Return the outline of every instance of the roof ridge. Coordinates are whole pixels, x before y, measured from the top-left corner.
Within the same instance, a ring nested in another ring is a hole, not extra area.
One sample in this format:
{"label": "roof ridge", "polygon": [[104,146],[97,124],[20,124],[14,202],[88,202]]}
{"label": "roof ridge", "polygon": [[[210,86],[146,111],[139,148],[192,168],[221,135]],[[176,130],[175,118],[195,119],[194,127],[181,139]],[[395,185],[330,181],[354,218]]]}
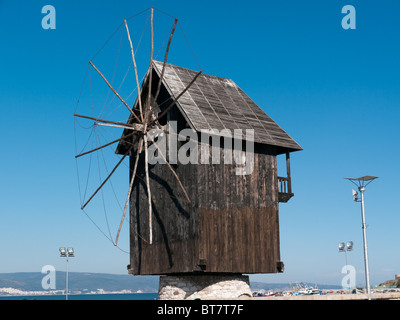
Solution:
{"label": "roof ridge", "polygon": [[[180,66],[167,62],[166,61],[166,65],[167,65],[178,68],[190,71],[194,73],[197,73],[198,71],[188,68]],[[202,72],[202,75],[205,76],[212,77],[220,79],[228,80],[234,83],[235,83],[231,78],[221,77],[222,76],[217,76],[210,74],[209,74]],[[153,60],[153,63],[157,63],[163,65],[164,63],[163,61]]]}
{"label": "roof ridge", "polygon": [[[270,117],[231,79],[202,73],[200,77],[196,80],[195,86],[191,86],[181,98],[177,101],[177,105],[181,112],[192,128],[199,132],[203,129],[207,129],[211,128],[220,131],[227,128],[232,128],[231,122],[240,129],[254,129],[254,142],[283,148],[291,151],[302,150],[299,144]],[[163,78],[163,83],[170,94],[174,95],[181,90],[182,84],[184,87],[191,81],[191,74],[195,75],[197,71],[176,65],[166,62],[166,71],[170,68],[173,72],[165,72]],[[164,62],[153,60],[155,72],[160,76]]]}

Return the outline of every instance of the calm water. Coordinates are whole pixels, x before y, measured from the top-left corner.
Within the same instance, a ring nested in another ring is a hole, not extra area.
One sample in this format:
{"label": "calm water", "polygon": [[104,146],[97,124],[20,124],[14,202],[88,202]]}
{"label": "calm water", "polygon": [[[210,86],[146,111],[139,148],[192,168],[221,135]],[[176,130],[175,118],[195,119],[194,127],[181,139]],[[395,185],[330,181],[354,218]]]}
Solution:
{"label": "calm water", "polygon": [[[134,293],[132,294],[94,294],[68,295],[68,300],[156,300],[158,296],[158,293]],[[44,296],[39,295],[35,296],[0,296],[0,300],[34,300],[32,299],[41,300],[66,300],[65,295],[50,295]]]}

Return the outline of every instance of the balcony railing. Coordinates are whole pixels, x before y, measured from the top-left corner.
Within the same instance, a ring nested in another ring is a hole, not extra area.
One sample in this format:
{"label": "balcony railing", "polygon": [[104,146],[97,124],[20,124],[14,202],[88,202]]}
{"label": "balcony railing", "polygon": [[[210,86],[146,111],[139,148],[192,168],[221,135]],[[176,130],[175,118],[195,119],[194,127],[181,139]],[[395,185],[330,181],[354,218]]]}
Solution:
{"label": "balcony railing", "polygon": [[291,179],[288,177],[279,177],[278,175],[278,189],[279,187],[278,194],[278,198],[279,202],[287,202],[294,194],[292,193],[291,184]]}

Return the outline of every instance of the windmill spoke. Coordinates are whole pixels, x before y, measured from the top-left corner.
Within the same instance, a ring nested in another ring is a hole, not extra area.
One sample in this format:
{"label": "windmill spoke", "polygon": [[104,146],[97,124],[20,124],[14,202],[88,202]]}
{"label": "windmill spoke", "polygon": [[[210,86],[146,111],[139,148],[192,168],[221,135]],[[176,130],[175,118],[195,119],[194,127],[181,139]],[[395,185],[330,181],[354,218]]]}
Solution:
{"label": "windmill spoke", "polygon": [[[157,115],[153,114],[153,103],[158,101],[163,81],[166,71],[169,52],[177,25],[178,19],[175,19],[169,37],[161,70],[159,68],[155,69],[154,62],[154,8],[151,6],[150,23],[150,64],[147,72],[145,76],[146,82],[142,82],[142,87],[139,80],[138,71],[136,61],[137,57],[133,45],[128,25],[126,19],[124,22],[130,47],[133,66],[134,66],[136,85],[138,90],[137,101],[130,106],[113,87],[113,84],[109,82],[97,67],[90,60],[89,63],[102,78],[109,88],[114,94],[125,106],[129,110],[130,114],[126,123],[115,121],[99,119],[92,117],[75,114],[73,116],[94,120],[94,125],[120,128],[124,129],[122,136],[110,142],[105,141],[104,144],[85,152],[85,148],[74,158],[79,158],[103,149],[117,143],[122,143],[126,153],[119,151],[123,156],[118,161],[115,166],[103,181],[100,180],[101,184],[88,199],[82,206],[82,211],[93,199],[111,178],[126,157],[133,156],[136,152],[136,157],[132,168],[128,191],[126,197],[122,215],[115,240],[114,245],[117,246],[123,225],[127,212],[131,206],[130,203],[135,183],[140,177],[136,177],[140,159],[141,166],[144,160],[145,169],[145,180],[147,193],[147,197],[149,234],[146,240],[138,234],[146,243],[152,245],[153,241],[153,210],[152,193],[150,181],[149,153],[148,146],[153,144],[175,178],[189,204],[191,201],[177,173],[169,163],[166,158],[166,156],[154,140],[155,138],[146,134],[149,130],[159,126],[159,120],[165,116],[178,102],[178,101],[190,88],[202,73],[202,70],[196,73],[188,84],[181,90],[172,95],[166,102],[166,108]],[[159,79],[153,81],[153,72],[159,75]],[[144,159],[139,158],[144,148]],[[129,143],[131,146],[125,145]]]}
{"label": "windmill spoke", "polygon": [[113,121],[109,120],[105,120],[97,118],[84,115],[76,114],[74,114],[74,116],[87,119],[93,120],[97,122],[100,122],[114,124],[125,126],[129,126],[129,124],[122,122]]}
{"label": "windmill spoke", "polygon": [[111,124],[101,123],[95,122],[94,124],[96,125],[112,127],[127,129],[127,130],[142,131],[143,133],[145,126],[141,124],[137,124],[123,125],[119,125]]}
{"label": "windmill spoke", "polygon": [[134,167],[131,179],[127,196],[123,212],[123,214],[119,227],[118,231],[116,236],[115,245],[116,246],[118,242],[120,232],[125,218],[126,212],[131,194],[133,187],[133,185],[135,178],[138,164],[141,148],[144,140],[140,139],[136,156]]}
{"label": "windmill spoke", "polygon": [[[144,127],[143,125],[138,123],[134,123],[130,124],[121,122],[100,119],[88,116],[81,115],[77,114],[74,114],[74,116],[93,120],[95,121],[94,125],[101,125],[114,127],[118,127],[126,129],[134,130],[139,131],[144,131]],[[105,124],[109,124],[110,125],[105,125]]]}
{"label": "windmill spoke", "polygon": [[[152,137],[151,138],[150,134],[148,138],[152,141],[154,145],[157,149],[160,155],[163,159],[175,177],[183,192],[186,198],[189,203],[191,202],[189,197],[187,193],[180,180],[175,171],[168,162],[166,158]],[[145,136],[146,138],[146,135]]]}
{"label": "windmill spoke", "polygon": [[96,190],[83,206],[81,207],[82,211],[98,192],[105,184],[116,170],[123,161],[128,154],[129,150],[120,160],[114,168],[107,177],[102,183]]}
{"label": "windmill spoke", "polygon": [[150,63],[148,73],[149,73],[148,77],[148,86],[147,103],[145,113],[145,122],[147,123],[151,114],[151,102],[152,82],[152,72],[153,62],[154,42],[154,34],[153,19],[154,9],[155,8],[151,7],[151,17],[150,21],[151,29],[151,46],[150,59]]}
{"label": "windmill spoke", "polygon": [[158,84],[157,90],[155,96],[155,100],[156,102],[160,91],[161,85],[165,70],[165,68],[168,56],[169,50],[171,43],[176,27],[178,20],[179,19],[175,19],[174,23],[169,39],[166,50],[163,65],[162,70]]}
{"label": "windmill spoke", "polygon": [[91,150],[77,155],[76,154],[75,158],[78,158],[82,156],[86,155],[104,148],[111,145],[115,143],[123,140],[135,134],[137,132],[133,132],[123,137],[112,141],[106,144]]}
{"label": "windmill spoke", "polygon": [[151,125],[160,120],[175,104],[183,94],[187,91],[200,75],[202,72],[202,70],[201,69],[187,86],[172,102],[155,120],[151,121],[150,125]]}
{"label": "windmill spoke", "polygon": [[147,148],[148,144],[147,143],[147,139],[146,135],[144,135],[144,139],[145,157],[145,168],[146,178],[146,182],[148,197],[148,204],[149,224],[149,243],[151,246],[152,242],[152,211],[151,194],[149,178],[148,165],[148,152]]}
{"label": "windmill spoke", "polygon": [[129,106],[125,101],[111,85],[105,77],[94,64],[90,61],[89,62],[92,66],[99,74],[103,79],[109,87],[114,93],[128,109],[131,113],[136,119],[138,122],[142,122],[140,120]]}
{"label": "windmill spoke", "polygon": [[127,22],[128,21],[124,20],[125,25],[129,42],[130,44],[132,59],[134,65],[135,75],[138,92],[138,101],[141,119],[143,123],[143,112],[141,98],[141,93],[138,75],[137,68],[134,51],[133,52],[133,47]]}

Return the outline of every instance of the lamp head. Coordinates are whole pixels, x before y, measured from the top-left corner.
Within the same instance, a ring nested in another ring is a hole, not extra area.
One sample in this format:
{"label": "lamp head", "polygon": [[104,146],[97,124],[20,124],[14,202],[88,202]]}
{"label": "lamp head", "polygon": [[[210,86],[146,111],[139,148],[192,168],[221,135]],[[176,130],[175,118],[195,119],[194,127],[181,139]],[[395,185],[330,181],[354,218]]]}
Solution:
{"label": "lamp head", "polygon": [[353,249],[353,241],[349,241],[346,243],[346,247],[348,251],[352,251]]}
{"label": "lamp head", "polygon": [[69,247],[70,248],[67,248],[68,257],[74,257],[74,252],[73,248]]}
{"label": "lamp head", "polygon": [[67,257],[67,253],[65,247],[61,247],[59,248],[60,254],[60,256],[63,257]]}

